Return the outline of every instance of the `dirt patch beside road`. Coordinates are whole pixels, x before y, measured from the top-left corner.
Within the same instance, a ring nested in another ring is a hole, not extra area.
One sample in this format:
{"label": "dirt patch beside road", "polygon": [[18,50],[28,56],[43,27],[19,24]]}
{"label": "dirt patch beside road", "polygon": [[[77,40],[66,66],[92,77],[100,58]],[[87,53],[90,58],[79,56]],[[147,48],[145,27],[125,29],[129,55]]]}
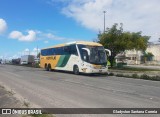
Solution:
{"label": "dirt patch beside road", "polygon": [[[15,94],[11,91],[8,91],[5,89],[6,88],[0,85],[0,108],[19,108],[24,107],[22,103],[15,97],[13,95]],[[22,117],[19,115],[13,115],[15,116],[11,115],[0,115],[3,117]]]}
{"label": "dirt patch beside road", "polygon": [[[0,108],[26,108],[30,107],[30,106],[29,102],[21,101],[19,100],[20,96],[18,99],[15,95],[14,91],[11,90],[5,87],[0,84]],[[54,117],[54,116],[50,114],[34,115],[22,115],[18,114],[12,115],[7,114],[5,115],[0,115],[0,117]]]}
{"label": "dirt patch beside road", "polygon": [[15,108],[19,107],[17,108],[23,107],[21,102],[13,96],[15,94],[11,91],[7,91],[3,86],[0,86],[0,107],[3,108]]}

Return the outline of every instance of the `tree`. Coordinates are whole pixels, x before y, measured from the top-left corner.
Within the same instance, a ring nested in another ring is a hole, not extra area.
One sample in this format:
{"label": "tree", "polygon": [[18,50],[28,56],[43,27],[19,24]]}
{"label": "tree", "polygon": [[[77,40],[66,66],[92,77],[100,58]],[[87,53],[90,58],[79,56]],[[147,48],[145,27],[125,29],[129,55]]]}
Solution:
{"label": "tree", "polygon": [[111,28],[107,28],[106,32],[98,35],[99,42],[98,40],[99,44],[100,43],[106,48],[111,50],[111,56],[109,58],[110,64],[111,62],[111,67],[113,67],[113,65],[114,59],[117,54],[125,51],[126,50],[133,50],[131,49],[140,50],[145,50],[147,48],[147,44],[150,37],[148,36],[143,36],[142,37],[141,32],[134,33],[128,32],[124,32],[123,29],[123,24],[121,23],[119,28],[118,29],[118,25],[116,22]]}
{"label": "tree", "polygon": [[144,52],[144,62],[145,62],[147,61],[145,60],[150,61],[153,59],[154,55],[150,52],[146,53],[148,52]]}
{"label": "tree", "polygon": [[138,50],[145,51],[148,45],[148,41],[150,37],[148,36],[142,36],[141,34],[142,32],[133,33],[135,32],[132,33],[132,39],[131,37],[133,45],[133,49],[137,50],[138,52]]}

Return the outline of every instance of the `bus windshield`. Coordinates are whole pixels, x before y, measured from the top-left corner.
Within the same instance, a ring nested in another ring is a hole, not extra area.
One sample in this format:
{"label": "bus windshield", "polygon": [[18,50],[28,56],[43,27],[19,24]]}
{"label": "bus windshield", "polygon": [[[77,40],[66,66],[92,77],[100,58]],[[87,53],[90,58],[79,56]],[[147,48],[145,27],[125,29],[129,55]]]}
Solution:
{"label": "bus windshield", "polygon": [[96,46],[84,45],[78,44],[79,52],[80,50],[81,59],[87,62],[94,64],[106,64],[107,63],[107,59],[104,47],[102,46]]}

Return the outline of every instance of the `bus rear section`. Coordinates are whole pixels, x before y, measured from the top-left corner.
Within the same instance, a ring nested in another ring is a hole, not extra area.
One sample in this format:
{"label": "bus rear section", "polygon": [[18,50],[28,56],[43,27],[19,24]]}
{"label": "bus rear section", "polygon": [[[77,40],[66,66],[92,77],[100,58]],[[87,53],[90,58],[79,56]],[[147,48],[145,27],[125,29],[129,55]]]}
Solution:
{"label": "bus rear section", "polygon": [[69,71],[73,71],[73,64],[77,62],[78,60],[78,54],[76,46],[76,44],[72,44],[70,45],[60,45],[44,49],[41,50],[40,63],[40,67],[45,68],[47,70],[60,70]]}

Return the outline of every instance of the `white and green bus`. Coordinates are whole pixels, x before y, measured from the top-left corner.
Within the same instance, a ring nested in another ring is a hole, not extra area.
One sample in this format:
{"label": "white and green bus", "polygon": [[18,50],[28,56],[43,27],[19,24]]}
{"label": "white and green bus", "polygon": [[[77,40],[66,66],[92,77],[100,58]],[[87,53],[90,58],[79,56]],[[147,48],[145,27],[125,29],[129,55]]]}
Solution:
{"label": "white and green bus", "polygon": [[77,42],[72,42],[64,44],[57,45],[52,47],[45,48],[41,50],[40,61],[40,67],[44,68],[49,71],[54,70],[73,71],[74,74],[85,73],[107,73],[108,70],[107,61],[106,51],[108,51],[110,55],[111,54],[110,50],[104,48],[101,44],[93,42],[79,41],[75,41]]}

